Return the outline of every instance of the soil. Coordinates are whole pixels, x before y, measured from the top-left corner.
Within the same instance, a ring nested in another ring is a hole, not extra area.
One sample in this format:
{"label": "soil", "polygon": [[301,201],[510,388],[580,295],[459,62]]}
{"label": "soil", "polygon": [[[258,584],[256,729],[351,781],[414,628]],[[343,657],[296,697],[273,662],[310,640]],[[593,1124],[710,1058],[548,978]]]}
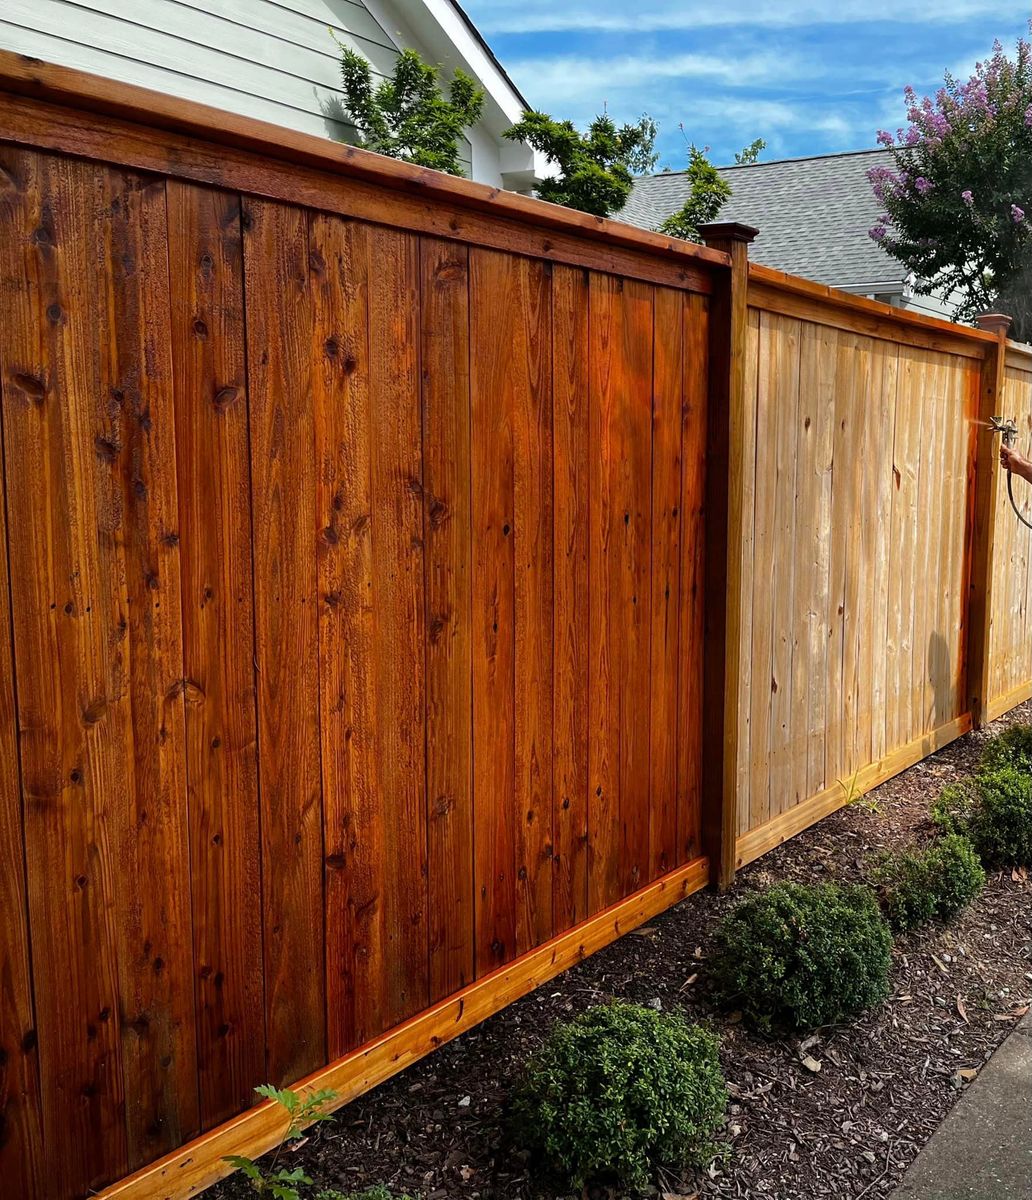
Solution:
{"label": "soil", "polygon": [[[506,1099],[524,1060],[556,1021],[613,996],[684,1013],[717,1029],[732,1098],[727,1121],[728,1154],[704,1172],[656,1180],[655,1195],[789,1199],[882,1200],[890,1195],[906,1169],[961,1093],[1024,1014],[1032,996],[1032,882],[1024,871],[993,872],[984,893],[949,926],[937,925],[896,940],[890,999],[853,1025],[822,1029],[810,1038],[770,1040],[751,1034],[734,1016],[716,1011],[707,996],[706,957],[718,919],[746,892],[782,880],[861,881],[872,855],[928,836],[928,806],[945,783],[968,777],[976,766],[985,734],[971,734],[946,748],[742,870],[730,896],[701,892],[531,994],[348,1107],[279,1159],[282,1166],[301,1165],[319,1186],[350,1191],[381,1183],[428,1200],[531,1200],[561,1196],[508,1139],[505,1128]],[[213,1189],[213,1200],[235,1200],[251,1194],[238,1176]],[[1015,710],[988,732],[1032,717],[1031,703]]]}

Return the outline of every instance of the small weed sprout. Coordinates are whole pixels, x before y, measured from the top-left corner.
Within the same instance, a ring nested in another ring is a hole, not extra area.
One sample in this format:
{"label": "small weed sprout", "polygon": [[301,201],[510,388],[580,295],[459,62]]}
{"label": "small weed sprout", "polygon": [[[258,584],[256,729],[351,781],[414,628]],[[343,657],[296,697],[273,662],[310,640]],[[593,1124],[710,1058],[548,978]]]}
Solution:
{"label": "small weed sprout", "polygon": [[270,1165],[266,1168],[246,1155],[226,1155],[224,1160],[246,1177],[256,1194],[276,1200],[302,1200],[300,1188],[312,1185],[312,1181],[299,1166],[289,1169],[277,1166],[280,1156],[285,1146],[297,1139],[305,1128],[314,1123],[333,1119],[327,1108],[338,1097],[334,1091],[325,1089],[301,1095],[289,1089],[280,1089],[266,1083],[255,1088],[257,1094],[281,1107],[288,1116],[288,1126],[272,1157]]}

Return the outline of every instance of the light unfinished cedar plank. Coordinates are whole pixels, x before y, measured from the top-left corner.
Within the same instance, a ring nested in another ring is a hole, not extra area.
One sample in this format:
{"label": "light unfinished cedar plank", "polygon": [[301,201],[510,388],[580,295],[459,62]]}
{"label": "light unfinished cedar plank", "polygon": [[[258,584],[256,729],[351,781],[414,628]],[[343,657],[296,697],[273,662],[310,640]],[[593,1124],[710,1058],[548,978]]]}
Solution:
{"label": "light unfinished cedar plank", "polygon": [[[709,378],[709,301],[704,296],[683,296],[683,366],[681,440],[681,578],[680,582],[677,795],[677,845],[679,862],[688,862],[698,855],[701,842],[701,798],[703,763],[703,719],[705,520],[707,409]],[[747,374],[745,401],[745,437],[748,443],[755,410]],[[746,491],[751,489],[751,461],[747,454]],[[745,504],[745,528],[751,528],[751,509]],[[743,599],[750,599],[746,581],[742,581]],[[755,363],[754,347],[751,343],[748,357]]]}
{"label": "light unfinished cedar plank", "polygon": [[253,1088],[266,1079],[255,694],[251,506],[239,197],[170,180],[167,186],[171,316],[183,602],[184,676],[187,680],[186,743],[191,859],[191,881],[201,1126],[209,1129],[253,1102]]}
{"label": "light unfinished cedar plank", "polygon": [[244,269],[250,428],[260,800],[261,804],[262,898],[267,1049],[265,1078],[278,1085],[288,1083],[325,1061],[324,907],[319,715],[319,677],[316,546],[315,427],[311,353],[312,319],[307,215],[303,210],[249,198],[244,203]]}
{"label": "light unfinished cedar plank", "polygon": [[798,425],[800,355],[799,350],[799,321],[771,315],[771,335],[774,340],[776,429],[769,468],[774,474],[774,512],[773,531],[775,566],[770,606],[771,620],[771,656],[768,704],[770,729],[768,765],[770,794],[769,816],[775,816],[792,806],[792,744],[796,729],[793,711],[793,655],[796,622],[794,558],[800,435]]}
{"label": "light unfinished cedar plank", "polygon": [[423,1009],[429,1003],[426,771],[426,612],[423,511],[424,489],[420,379],[420,316],[418,239],[413,235],[375,226],[370,231],[369,310],[369,382],[375,650],[372,669],[377,702],[375,793],[382,822],[382,857],[378,863],[378,903],[383,912],[384,960],[375,968],[382,973],[384,1003],[378,1015],[380,1029],[388,1029]]}
{"label": "light unfinished cedar plank", "polygon": [[840,780],[847,789],[854,772],[865,763],[865,757],[858,745],[861,734],[861,694],[864,686],[861,648],[865,632],[864,622],[868,617],[864,610],[866,515],[864,509],[865,477],[869,474],[865,452],[868,427],[870,372],[870,341],[859,337],[848,337],[841,346],[849,366],[848,386],[839,392],[839,403],[846,403],[846,461],[838,464],[845,469],[838,479],[845,484],[847,495],[844,525],[839,527],[846,544],[842,624],[842,711]]}
{"label": "light unfinished cedar plank", "polygon": [[315,443],[314,518],[318,594],[319,714],[323,841],[327,1051],[336,1058],[382,1031],[388,934],[381,894],[384,882],[383,808],[376,786],[377,694],[375,684],[376,597],[373,574],[374,518],[371,476],[372,458],[369,323],[369,279],[372,268],[371,227],[312,212],[308,218],[308,280],[312,310],[309,354]]}
{"label": "light unfinished cedar plank", "polygon": [[670,871],[679,860],[678,839],[678,702],[680,667],[679,617],[681,612],[682,443],[684,302],[682,294],[668,289],[655,290],[652,410],[652,506],[650,535],[652,551],[650,638],[651,669],[649,771],[649,855],[647,875],[650,881]]}
{"label": "light unfinished cedar plank", "polygon": [[841,332],[835,338],[836,374],[832,482],[832,542],[829,560],[829,627],[825,723],[827,786],[841,779],[846,770],[846,744],[845,611],[849,568],[854,499],[855,429],[858,413],[854,400],[855,341],[853,335]]}
{"label": "light unfinished cedar plank", "polygon": [[791,703],[793,734],[791,742],[787,793],[782,811],[796,806],[808,797],[808,750],[810,741],[809,698],[813,657],[814,625],[818,618],[815,600],[818,546],[827,536],[826,528],[818,523],[818,505],[822,474],[818,457],[820,445],[820,398],[818,385],[819,328],[807,321],[799,326],[799,346],[798,416],[795,424],[797,465],[795,528],[793,546],[794,601],[793,606]]}
{"label": "light unfinished cedar plank", "polygon": [[555,724],[553,771],[555,818],[553,921],[557,935],[583,919],[587,912],[588,808],[588,523],[589,519],[588,402],[588,275],[579,269],[555,265],[552,282],[553,389],[554,651],[554,702]]}
{"label": "light unfinished cedar plank", "polygon": [[749,753],[749,830],[765,824],[770,815],[770,778],[769,774],[773,597],[778,556],[775,541],[775,473],[770,467],[769,458],[776,438],[778,394],[778,365],[773,318],[762,313],[759,320],[759,342],[756,431],[755,436],[757,469],[755,483],[751,639],[748,694],[750,707]]}
{"label": "light unfinished cedar plank", "polygon": [[860,340],[858,349],[857,406],[860,418],[860,447],[856,456],[858,468],[856,494],[858,521],[854,536],[855,561],[850,575],[855,594],[848,634],[855,658],[854,711],[850,733],[852,753],[848,770],[850,774],[872,761],[872,708],[875,600],[873,590],[875,569],[877,520],[877,496],[880,477],[885,467],[877,399],[882,389],[882,361],[878,341]]}
{"label": "light unfinished cedar plank", "polygon": [[915,628],[915,607],[921,583],[915,569],[915,550],[920,536],[918,503],[920,482],[922,413],[920,383],[915,356],[901,356],[901,386],[899,420],[902,426],[902,436],[897,434],[898,453],[897,458],[897,499],[900,505],[900,631],[897,688],[899,722],[897,745],[908,745],[918,733],[913,722],[911,701],[913,686]]}
{"label": "light unfinished cedar plank", "polygon": [[427,786],[429,861],[429,952],[431,1004],[462,988],[474,975],[472,759],[471,554],[470,403],[469,382],[469,276],[467,247],[424,238],[420,245],[424,470],[424,515],[427,587]]}
{"label": "light unfinished cedar plank", "polygon": [[894,459],[895,447],[895,422],[899,351],[898,347],[882,344],[877,348],[881,358],[881,385],[876,398],[876,429],[879,437],[876,457],[871,466],[877,478],[874,544],[875,557],[872,575],[873,627],[871,634],[873,645],[871,695],[872,761],[880,760],[892,748],[888,739],[887,684],[889,665],[894,655],[895,640],[889,609],[890,576],[892,555],[892,504],[895,491]]}
{"label": "light unfinished cedar plank", "polygon": [[756,543],[756,517],[757,451],[756,438],[759,395],[760,315],[758,309],[750,308],[748,312],[744,370],[744,396],[743,459],[746,465],[742,495],[743,533],[739,567],[741,598],[741,634],[738,652],[738,668],[741,678],[749,683],[741,690],[738,719],[738,750],[737,824],[739,836],[751,828],[751,740],[752,696],[751,675],[754,601],[754,555]]}
{"label": "light unfinished cedar plank", "polygon": [[811,606],[810,681],[808,700],[807,775],[806,796],[820,793],[828,784],[826,732],[828,661],[831,640],[830,581],[834,451],[836,426],[835,403],[837,368],[837,338],[833,331],[823,325],[816,328],[816,391],[815,420],[817,425],[816,470],[818,474],[815,515],[816,529]]}
{"label": "light unfinished cedar plank", "polygon": [[937,424],[941,403],[941,358],[929,351],[918,362],[918,389],[916,401],[920,422],[918,430],[920,461],[918,500],[918,534],[915,545],[915,583],[918,591],[915,597],[912,680],[910,705],[912,737],[919,736],[926,731],[932,713],[933,699],[929,669],[930,638],[934,635],[935,603],[933,589],[937,588],[938,534],[942,481],[939,476],[937,443],[941,435],[941,425]]}

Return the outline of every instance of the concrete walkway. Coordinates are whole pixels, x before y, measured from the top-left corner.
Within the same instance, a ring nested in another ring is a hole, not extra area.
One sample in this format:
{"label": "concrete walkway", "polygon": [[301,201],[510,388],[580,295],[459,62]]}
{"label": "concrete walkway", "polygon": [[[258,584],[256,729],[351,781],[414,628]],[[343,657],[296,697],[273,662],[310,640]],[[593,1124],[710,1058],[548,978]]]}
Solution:
{"label": "concrete walkway", "polygon": [[1028,1015],[987,1063],[914,1162],[892,1200],[1032,1200],[1032,1014]]}

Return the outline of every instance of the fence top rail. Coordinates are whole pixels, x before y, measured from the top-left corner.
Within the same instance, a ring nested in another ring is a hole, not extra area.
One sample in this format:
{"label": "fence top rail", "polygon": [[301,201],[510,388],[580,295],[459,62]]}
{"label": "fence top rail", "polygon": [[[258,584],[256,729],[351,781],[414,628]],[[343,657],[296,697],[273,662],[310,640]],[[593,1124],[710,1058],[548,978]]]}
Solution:
{"label": "fence top rail", "polygon": [[750,283],[796,296],[823,306],[829,306],[842,312],[844,324],[848,322],[850,314],[880,322],[889,321],[906,328],[957,340],[959,352],[975,358],[985,353],[985,347],[996,345],[998,340],[995,334],[924,314],[916,313],[811,281],[756,263],[750,263]]}
{"label": "fence top rail", "polygon": [[1006,367],[1032,373],[1032,345],[1008,341],[1005,363]]}
{"label": "fence top rail", "polygon": [[0,92],[41,100],[227,146],[326,171],[463,208],[642,252],[699,269],[728,268],[731,259],[723,252],[533,198],[380,155],[355,147],[190,101],[0,49]]}

